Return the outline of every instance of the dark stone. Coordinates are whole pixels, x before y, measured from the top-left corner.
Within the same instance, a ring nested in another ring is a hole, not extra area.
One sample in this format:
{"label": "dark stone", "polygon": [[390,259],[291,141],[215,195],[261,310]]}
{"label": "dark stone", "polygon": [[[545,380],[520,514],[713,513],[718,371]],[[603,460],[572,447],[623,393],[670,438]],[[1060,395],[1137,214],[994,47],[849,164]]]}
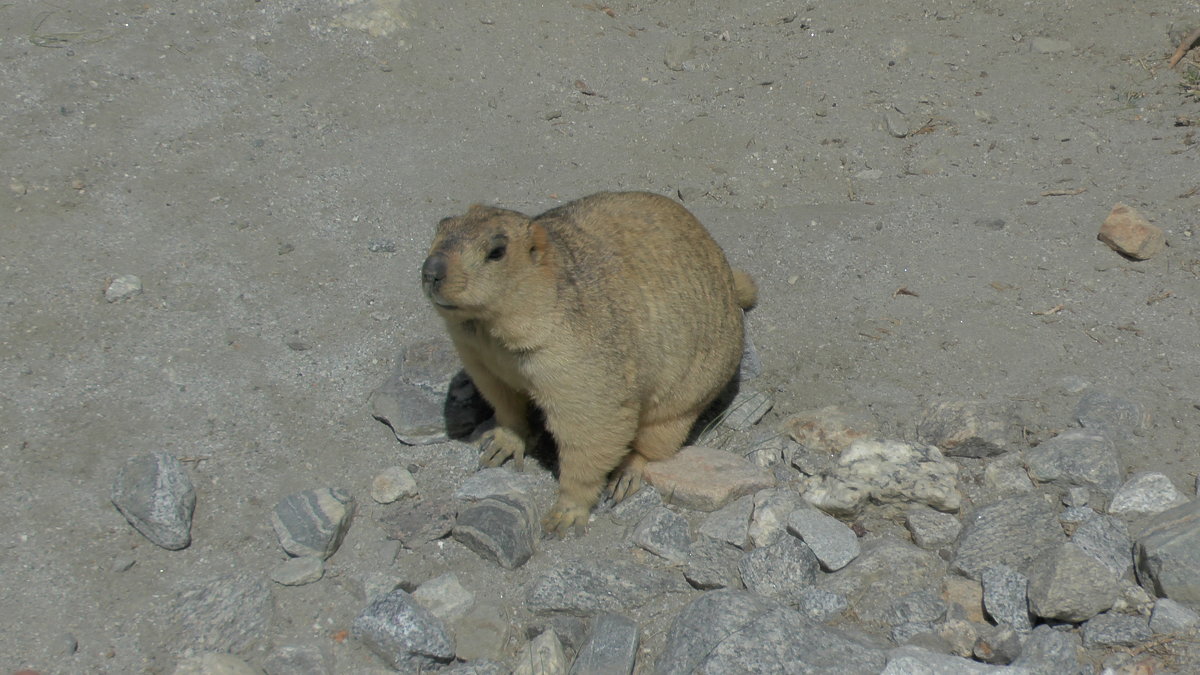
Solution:
{"label": "dark stone", "polygon": [[337,550],[350,526],[356,509],[356,502],[349,492],[335,488],[322,488],[293,494],[286,497],[277,504],[272,513],[272,524],[284,549],[292,556],[312,556],[328,559]]}
{"label": "dark stone", "polygon": [[634,670],[639,642],[639,631],[637,623],[627,617],[617,614],[605,613],[597,616],[593,622],[591,630],[569,671],[571,675],[629,675]]}
{"label": "dark stone", "polygon": [[1139,583],[1158,597],[1167,597],[1196,611],[1200,611],[1200,500],[1195,500],[1156,515],[1136,539],[1135,550],[1136,570]]}
{"label": "dark stone", "polygon": [[397,670],[412,672],[448,663],[455,658],[455,646],[442,621],[420,605],[405,591],[398,589],[376,598],[352,622],[352,634],[378,656]]}
{"label": "dark stone", "polygon": [[959,545],[951,567],[977,581],[986,567],[1004,564],[1022,573],[1040,553],[1066,540],[1053,508],[1039,492],[1006,498],[980,508],[965,519],[966,525],[959,539]]}
{"label": "dark stone", "polygon": [[482,557],[507,569],[514,569],[526,563],[534,553],[536,518],[531,517],[531,513],[523,500],[502,496],[497,496],[481,500],[465,508],[459,515],[453,530],[454,538]]}
{"label": "dark stone", "polygon": [[574,560],[546,572],[532,583],[527,595],[527,607],[534,612],[565,612],[579,616],[589,616],[603,612],[617,612],[646,605],[665,593],[691,591],[690,587],[677,572],[653,568],[626,561],[600,558],[592,560]]}
{"label": "dark stone", "polygon": [[819,570],[819,563],[815,555],[807,545],[792,536],[788,535],[765,547],[755,549],[743,556],[739,562],[738,567],[741,579],[747,589],[765,597],[793,604],[800,590],[813,584]]}
{"label": "dark stone", "polygon": [[431,499],[407,500],[389,505],[378,521],[386,533],[387,538],[401,541],[407,548],[414,548],[422,544],[444,538],[450,534],[456,521],[458,505],[454,500],[433,498]]}

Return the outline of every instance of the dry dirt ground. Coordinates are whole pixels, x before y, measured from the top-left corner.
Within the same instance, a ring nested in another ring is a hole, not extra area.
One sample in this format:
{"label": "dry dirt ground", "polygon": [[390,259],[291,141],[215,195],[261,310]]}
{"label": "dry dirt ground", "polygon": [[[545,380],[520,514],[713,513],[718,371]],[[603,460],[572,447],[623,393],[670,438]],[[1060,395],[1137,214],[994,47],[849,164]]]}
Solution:
{"label": "dry dirt ground", "polygon": [[[946,398],[1014,401],[1032,438],[1068,425],[1074,390],[1088,382],[1144,404],[1154,421],[1125,458],[1128,470],[1164,470],[1190,495],[1200,466],[1200,149],[1194,141],[1200,103],[1184,89],[1186,70],[1164,67],[1178,37],[1200,23],[1200,3],[1190,0],[1055,2],[900,0],[885,3],[682,1],[447,3],[425,0],[7,1],[0,9],[0,669],[35,668],[44,673],[170,672],[175,644],[146,625],[153,609],[188,583],[235,572],[263,575],[284,557],[267,518],[279,498],[306,487],[343,486],[359,495],[360,513],[322,583],[274,590],[278,618],[267,643],[317,642],[334,651],[343,672],[380,664],[358,644],[332,640],[362,606],[362,579],[381,572],[415,583],[452,568],[487,600],[519,606],[523,574],[622,543],[600,523],[584,538],[547,543],[525,572],[503,572],[452,542],[438,556],[401,554],[383,535],[365,488],[383,466],[415,464],[422,490],[450,490],[474,465],[470,454],[405,448],[367,412],[365,397],[387,376],[402,345],[442,333],[419,290],[417,272],[436,221],[479,200],[533,213],[601,189],[645,189],[682,198],[762,288],[749,324],[766,369],[756,386],[777,397],[764,429],[799,410],[851,403],[868,407],[893,436],[910,437],[922,406]],[[199,493],[191,547],[178,553],[158,549],[132,530],[108,501],[113,478],[125,458],[154,449],[186,459]],[[1168,234],[1169,249],[1147,262],[1128,261],[1095,240],[1098,227],[1117,201],[1133,205]],[[124,302],[105,302],[106,283],[124,273],[140,276],[145,292]],[[545,503],[554,486],[543,471]]]}

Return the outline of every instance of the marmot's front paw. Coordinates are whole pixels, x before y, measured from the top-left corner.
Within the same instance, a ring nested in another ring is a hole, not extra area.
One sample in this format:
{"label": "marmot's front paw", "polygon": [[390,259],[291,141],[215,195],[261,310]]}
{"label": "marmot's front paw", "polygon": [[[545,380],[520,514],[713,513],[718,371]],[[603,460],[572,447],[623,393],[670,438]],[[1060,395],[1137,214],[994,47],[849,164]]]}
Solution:
{"label": "marmot's front paw", "polygon": [[524,471],[524,458],[526,447],[525,441],[509,428],[499,427],[488,431],[483,434],[480,446],[482,451],[480,459],[480,467],[495,467],[501,465],[509,458],[513,458],[515,468],[519,471]]}
{"label": "marmot's front paw", "polygon": [[643,472],[646,462],[642,456],[636,453],[629,453],[612,475],[608,488],[614,502],[618,503],[638,492],[643,484]]}
{"label": "marmot's front paw", "polygon": [[552,509],[543,519],[543,527],[547,534],[563,538],[573,529],[578,536],[583,536],[590,513],[590,509],[566,500],[560,497]]}

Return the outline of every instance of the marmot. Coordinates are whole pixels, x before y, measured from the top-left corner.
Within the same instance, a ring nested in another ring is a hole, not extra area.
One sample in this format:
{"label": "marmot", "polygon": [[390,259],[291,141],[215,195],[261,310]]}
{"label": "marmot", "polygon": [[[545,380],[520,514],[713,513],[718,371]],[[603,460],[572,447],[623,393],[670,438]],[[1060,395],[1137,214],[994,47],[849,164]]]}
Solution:
{"label": "marmot", "polygon": [[639,489],[645,462],[669,458],[680,448],[698,417],[736,374],[743,348],[743,311],[756,303],[757,288],[748,274],[730,267],[720,247],[688,209],[668,198],[644,192],[597,193],[532,217],[508,210],[474,204],[464,216],[442,219],[421,273],[423,290],[445,322],[468,375],[495,411],[496,427],[483,436],[481,465],[497,466],[511,456],[520,470],[530,437],[529,402],[541,407],[559,453],[559,497],[543,523],[547,532],[563,536],[573,527],[581,533],[608,477],[617,502]]}

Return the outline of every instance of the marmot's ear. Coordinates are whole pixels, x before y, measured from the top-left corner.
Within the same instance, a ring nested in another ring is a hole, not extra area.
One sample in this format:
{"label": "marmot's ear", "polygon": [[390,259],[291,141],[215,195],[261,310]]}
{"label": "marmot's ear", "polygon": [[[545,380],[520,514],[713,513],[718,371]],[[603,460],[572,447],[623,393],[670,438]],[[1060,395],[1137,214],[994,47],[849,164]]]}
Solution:
{"label": "marmot's ear", "polygon": [[530,253],[531,258],[535,263],[539,262],[545,254],[549,244],[547,232],[543,226],[535,222],[530,221],[529,225]]}

